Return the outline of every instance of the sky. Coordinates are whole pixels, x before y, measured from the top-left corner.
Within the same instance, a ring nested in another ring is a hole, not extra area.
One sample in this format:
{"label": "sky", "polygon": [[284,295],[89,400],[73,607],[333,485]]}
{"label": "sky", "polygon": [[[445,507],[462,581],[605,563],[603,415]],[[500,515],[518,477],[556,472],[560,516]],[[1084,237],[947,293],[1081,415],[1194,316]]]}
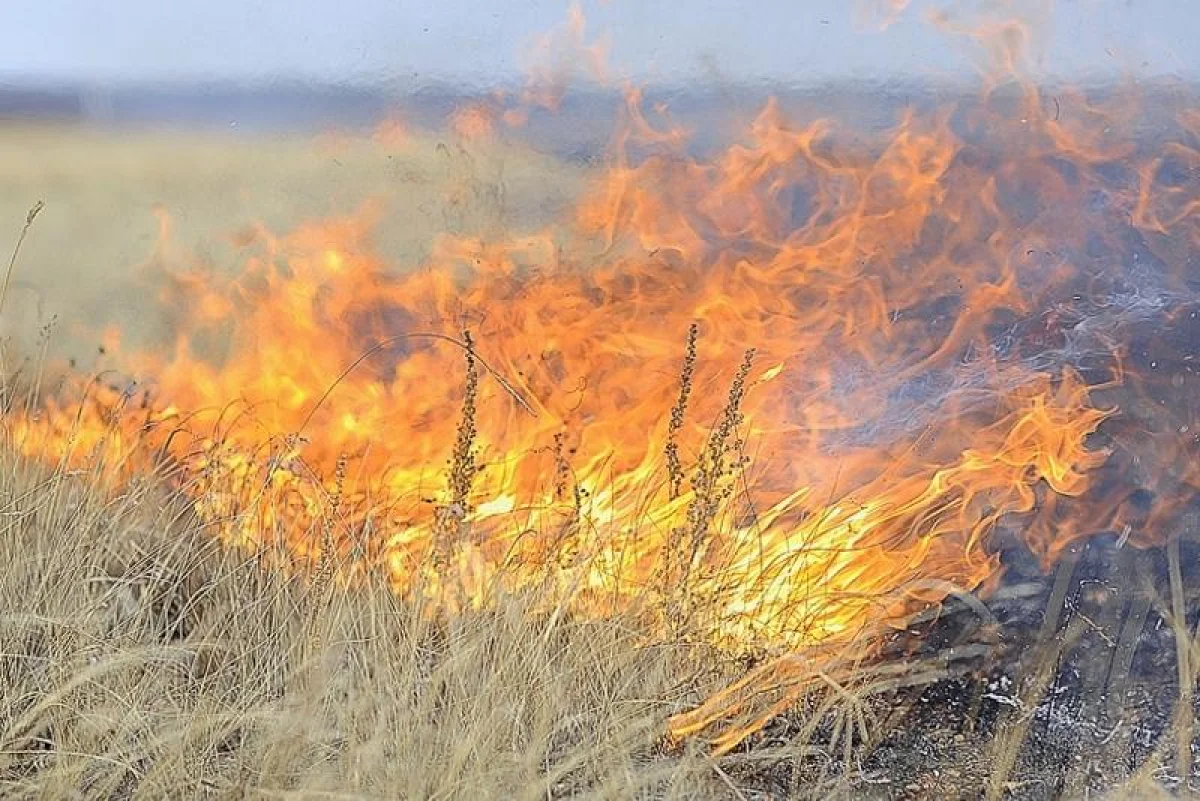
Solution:
{"label": "sky", "polygon": [[[567,0],[336,0],[27,0],[0,0],[0,80],[71,81],[98,84],[227,80],[254,83],[283,79],[328,83],[411,86],[438,80],[494,85],[519,80],[537,36],[565,23]],[[1012,0],[916,1],[885,31],[866,4],[881,6],[905,0],[593,0],[583,5],[588,37],[608,35],[612,63],[619,74],[641,80],[668,82],[756,80],[797,84],[837,77],[952,76],[975,69],[971,47],[928,24],[926,11],[942,8],[963,19],[980,7],[989,12],[1018,4]],[[1030,70],[1038,74],[1073,77],[1085,74],[1196,77],[1200,66],[1200,0],[1043,0],[1023,5],[1039,9]]]}

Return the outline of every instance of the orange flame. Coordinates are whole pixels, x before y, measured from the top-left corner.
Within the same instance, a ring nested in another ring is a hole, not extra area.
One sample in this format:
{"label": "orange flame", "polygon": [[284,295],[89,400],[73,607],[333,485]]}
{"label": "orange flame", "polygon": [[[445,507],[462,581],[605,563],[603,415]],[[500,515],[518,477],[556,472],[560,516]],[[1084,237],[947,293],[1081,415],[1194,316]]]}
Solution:
{"label": "orange flame", "polygon": [[481,103],[476,103],[463,106],[455,110],[450,119],[450,127],[458,135],[467,141],[486,139],[493,135],[496,123],[498,112],[492,105]]}
{"label": "orange flame", "polygon": [[377,125],[372,133],[372,140],[386,149],[400,149],[410,144],[412,138],[410,128],[400,116],[394,114],[389,116]]}

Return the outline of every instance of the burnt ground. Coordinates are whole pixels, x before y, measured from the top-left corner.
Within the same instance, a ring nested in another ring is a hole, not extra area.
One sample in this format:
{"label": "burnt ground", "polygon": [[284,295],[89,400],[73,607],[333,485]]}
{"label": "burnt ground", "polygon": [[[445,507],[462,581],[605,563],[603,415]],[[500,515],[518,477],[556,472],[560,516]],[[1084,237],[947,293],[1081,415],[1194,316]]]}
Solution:
{"label": "burnt ground", "polygon": [[[1174,795],[1200,788],[1200,740],[1193,738],[1193,764],[1187,777],[1178,775],[1174,716],[1180,696],[1166,550],[1135,550],[1115,536],[1102,536],[1082,545],[1051,575],[1042,575],[1030,555],[1015,549],[1005,557],[1009,568],[1003,587],[983,605],[954,600],[943,606],[937,618],[895,636],[893,660],[908,659],[916,665],[935,658],[948,667],[942,679],[870,699],[877,726],[847,761],[840,741],[829,742],[837,728],[833,720],[805,739],[808,755],[797,759],[797,740],[807,720],[802,710],[779,718],[743,748],[723,758],[723,765],[747,798],[813,797],[812,787],[823,787],[815,796],[878,799],[982,799],[1010,744],[1011,767],[1004,770],[1001,798],[1034,800],[1102,797],[1135,778]],[[1200,544],[1184,540],[1179,551],[1191,635],[1200,617]],[[761,757],[774,749],[782,756],[775,764]]]}
{"label": "burnt ground", "polygon": [[[1137,780],[1136,799],[1154,790],[1180,796],[1200,792],[1200,727],[1180,713],[1181,687],[1174,609],[1184,611],[1186,628],[1179,637],[1190,641],[1183,692],[1196,720],[1200,713],[1193,689],[1200,674],[1200,461],[1200,307],[1190,301],[1107,323],[1091,311],[1076,315],[1056,341],[1063,352],[1094,353],[1086,328],[1099,326],[1124,344],[1125,381],[1093,398],[1100,405],[1120,412],[1102,424],[1092,444],[1110,453],[1087,496],[1113,501],[1110,529],[1080,541],[1047,575],[1013,529],[996,533],[1005,571],[1000,588],[988,598],[951,598],[929,618],[895,634],[880,662],[934,676],[866,700],[873,721],[848,756],[838,720],[819,722],[801,708],[782,716],[720,763],[745,797],[844,797],[870,799],[971,799],[984,797],[990,781],[1001,798],[1020,799],[1100,798]],[[1086,358],[1074,365],[1102,383],[1107,360]]]}

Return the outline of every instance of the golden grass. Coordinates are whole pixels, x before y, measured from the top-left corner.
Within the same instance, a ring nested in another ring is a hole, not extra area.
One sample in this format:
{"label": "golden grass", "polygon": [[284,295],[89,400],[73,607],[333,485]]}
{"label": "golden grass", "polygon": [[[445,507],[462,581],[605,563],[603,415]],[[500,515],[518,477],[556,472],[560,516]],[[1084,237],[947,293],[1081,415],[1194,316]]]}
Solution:
{"label": "golden grass", "polygon": [[[867,798],[862,770],[792,779],[784,796],[750,789],[779,786],[799,762],[825,752],[817,718],[801,722],[801,732],[784,744],[765,744],[716,760],[697,747],[667,748],[663,741],[665,718],[694,704],[734,675],[726,662],[704,647],[648,641],[633,620],[582,621],[559,615],[530,615],[528,598],[500,597],[492,609],[438,620],[417,602],[403,601],[380,582],[352,588],[263,568],[280,555],[236,553],[219,547],[176,494],[153,477],[114,494],[101,474],[55,472],[0,455],[0,560],[0,797],[8,799],[277,798],[530,799]],[[1021,784],[1008,778],[1030,719],[1021,714],[995,732],[989,798],[1021,798]],[[1035,659],[1023,699],[1036,704],[1056,660],[1077,636],[1084,619],[1076,616],[1062,637],[1047,623],[1046,659]],[[1166,798],[1150,764],[1110,798]],[[858,720],[871,699],[855,697],[825,704],[834,719]],[[854,748],[870,748],[884,730],[874,715]],[[935,797],[894,794],[895,785],[868,797]],[[1161,750],[1170,765],[1170,735]]]}
{"label": "golden grass", "polygon": [[580,793],[599,798],[704,796],[719,779],[698,753],[666,756],[657,748],[665,716],[698,699],[698,678],[709,661],[694,647],[646,644],[627,621],[586,622],[529,616],[519,598],[502,599],[494,609],[435,624],[418,606],[400,600],[381,584],[347,590],[318,582],[294,581],[216,546],[169,493],[151,483],[110,498],[90,489],[86,478],[39,470],[6,458],[0,467],[0,495],[5,499],[0,554],[6,566],[0,585],[0,796],[7,798],[548,798]]}

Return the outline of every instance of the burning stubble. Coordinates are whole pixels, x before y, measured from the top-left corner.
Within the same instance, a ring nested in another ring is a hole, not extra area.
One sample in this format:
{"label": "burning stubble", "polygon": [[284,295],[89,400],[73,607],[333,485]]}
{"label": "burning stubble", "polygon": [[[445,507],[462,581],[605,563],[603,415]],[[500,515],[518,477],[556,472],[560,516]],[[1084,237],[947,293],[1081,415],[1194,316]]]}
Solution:
{"label": "burning stubble", "polygon": [[[702,154],[688,149],[688,133],[629,91],[610,164],[589,174],[577,204],[559,225],[439,236],[418,269],[395,269],[373,244],[377,209],[308,223],[281,237],[260,229],[230,279],[183,267],[165,284],[176,337],[171,348],[113,347],[124,372],[155,381],[149,408],[131,415],[125,386],[74,381],[7,419],[10,442],[25,456],[71,467],[103,460],[119,485],[169,456],[192,513],[233,549],[277,543],[285,559],[317,567],[303,572],[322,591],[363,578],[336,572],[334,555],[356,549],[397,593],[437,618],[533,594],[529,614],[599,620],[637,609],[648,640],[688,639],[760,661],[747,676],[669,723],[674,737],[706,736],[723,753],[818,690],[843,698],[897,687],[895,676],[862,670],[891,634],[954,594],[992,591],[1003,573],[995,538],[1005,528],[1048,568],[1083,540],[1115,528],[1138,547],[1163,542],[1173,514],[1196,497],[1194,422],[1143,410],[1164,388],[1152,350],[1179,367],[1194,343],[1141,340],[1146,320],[1183,320],[1194,306],[1195,186],[1170,177],[1196,160],[1195,118],[1181,117],[1169,143],[1143,141],[1135,123],[1097,99],[1075,115],[1011,73],[979,97],[923,115],[909,109],[878,142],[855,141],[831,120],[796,120],[771,100],[736,141]],[[456,119],[464,141],[496,137],[496,119],[465,112]],[[1139,517],[1138,493],[1167,477],[1176,494]],[[867,738],[858,711],[837,724],[841,744]],[[211,337],[228,344],[220,359],[208,353]]]}

